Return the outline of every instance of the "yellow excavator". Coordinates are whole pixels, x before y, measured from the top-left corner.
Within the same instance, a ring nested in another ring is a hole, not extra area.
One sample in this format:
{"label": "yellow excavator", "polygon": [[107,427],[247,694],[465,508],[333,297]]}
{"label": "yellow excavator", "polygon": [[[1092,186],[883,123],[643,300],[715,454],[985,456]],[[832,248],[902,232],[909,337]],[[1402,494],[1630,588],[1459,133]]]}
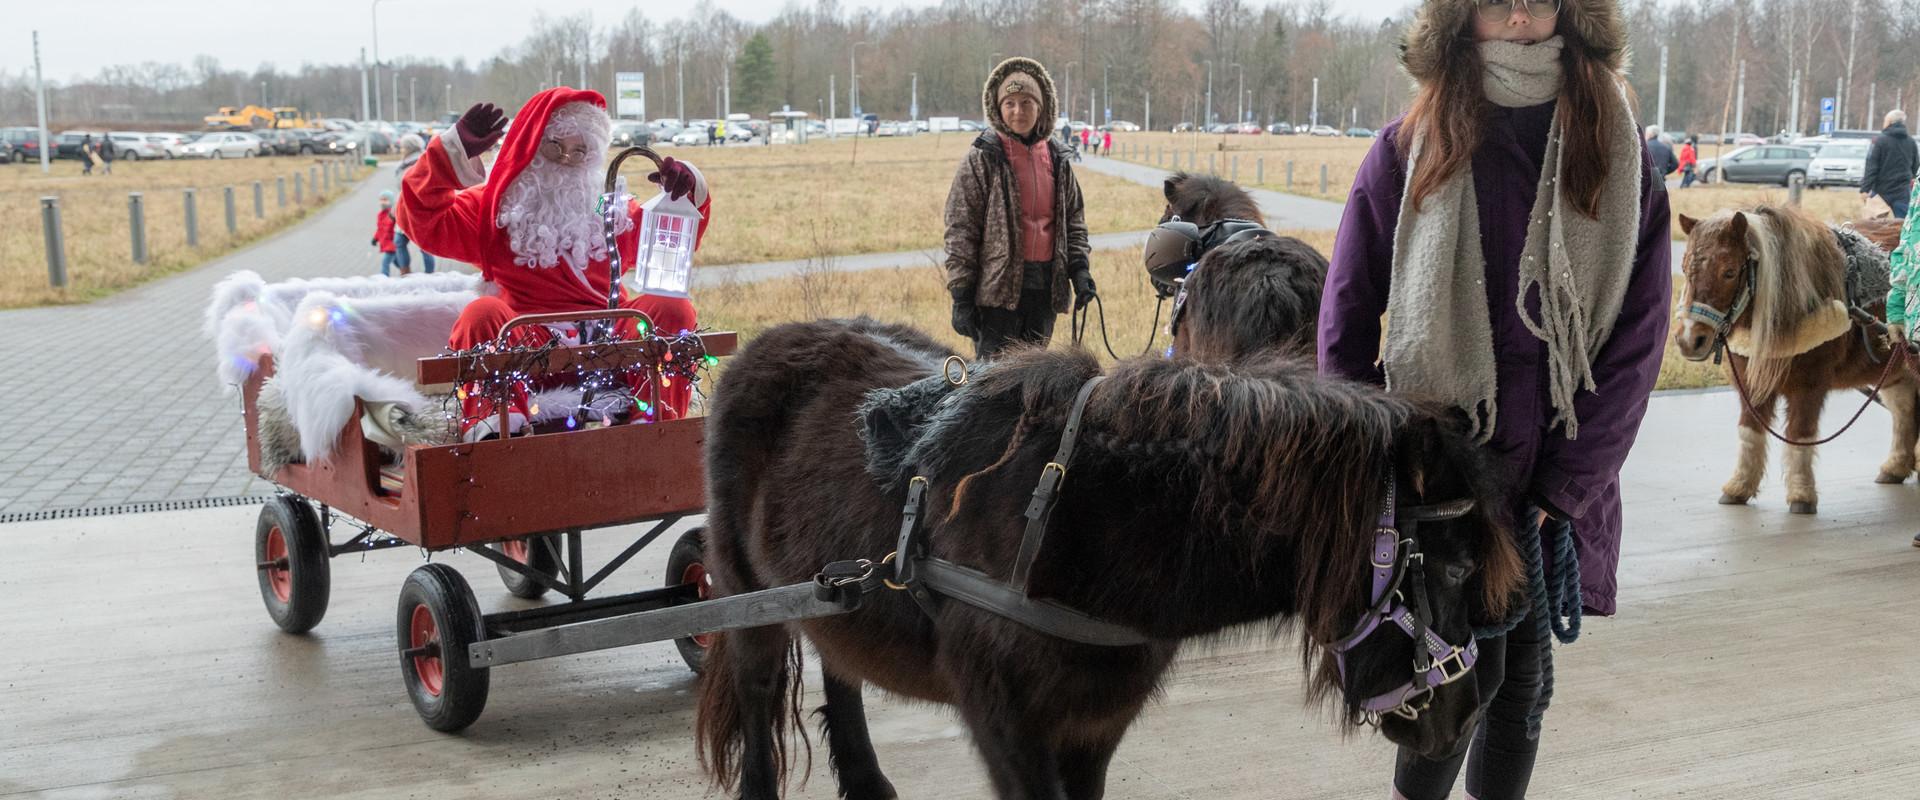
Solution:
{"label": "yellow excavator", "polygon": [[303,118],[296,107],[278,107],[268,108],[255,105],[248,105],[243,107],[219,107],[218,113],[204,117],[206,127],[210,130],[252,130],[265,128],[286,129],[309,127]]}

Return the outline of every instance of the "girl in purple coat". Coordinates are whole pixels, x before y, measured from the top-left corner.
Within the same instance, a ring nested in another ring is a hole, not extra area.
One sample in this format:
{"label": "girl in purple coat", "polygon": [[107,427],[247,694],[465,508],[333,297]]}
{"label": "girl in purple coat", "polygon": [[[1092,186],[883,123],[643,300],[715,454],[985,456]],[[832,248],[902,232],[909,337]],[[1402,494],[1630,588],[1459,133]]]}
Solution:
{"label": "girl in purple coat", "polygon": [[1669,209],[1663,182],[1653,173],[1633,116],[1634,101],[1620,70],[1628,38],[1615,0],[1426,0],[1404,41],[1403,64],[1419,85],[1409,113],[1383,130],[1356,176],[1334,248],[1319,320],[1318,343],[1322,371],[1445,402],[1463,412],[1471,429],[1510,471],[1511,503],[1523,551],[1540,552],[1524,618],[1480,630],[1482,654],[1474,674],[1485,709],[1468,753],[1422,753],[1403,748],[1396,761],[1393,797],[1411,800],[1445,798],[1465,764],[1468,797],[1487,800],[1525,796],[1551,682],[1549,632],[1571,642],[1582,606],[1597,614],[1612,614],[1621,527],[1618,473],[1637,432],[1662,359],[1670,291]]}

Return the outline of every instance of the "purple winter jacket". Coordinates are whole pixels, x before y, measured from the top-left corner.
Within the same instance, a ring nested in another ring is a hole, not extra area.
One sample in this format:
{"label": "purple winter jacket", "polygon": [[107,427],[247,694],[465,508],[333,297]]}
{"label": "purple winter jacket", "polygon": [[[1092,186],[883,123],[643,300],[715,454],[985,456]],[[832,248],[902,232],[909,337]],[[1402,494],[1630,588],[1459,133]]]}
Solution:
{"label": "purple winter jacket", "polygon": [[[1548,428],[1552,418],[1546,346],[1525,327],[1512,302],[1518,290],[1518,266],[1555,103],[1527,108],[1494,108],[1483,142],[1471,159],[1477,198],[1496,366],[1498,422],[1487,448],[1512,468],[1515,512],[1534,504],[1573,522],[1584,606],[1593,614],[1614,614],[1621,532],[1620,469],[1635,438],[1659,371],[1667,330],[1671,288],[1670,215],[1665,185],[1641,147],[1645,174],[1634,271],[1616,323],[1592,370],[1598,391],[1583,391],[1575,398],[1581,429],[1577,441]],[[1318,353],[1321,372],[1376,384],[1385,382],[1379,362],[1382,317],[1387,306],[1394,235],[1406,181],[1405,164],[1396,146],[1401,120],[1384,127],[1357,173],[1338,233],[1324,291],[1318,326]],[[1529,297],[1529,308],[1537,315],[1538,297]]]}

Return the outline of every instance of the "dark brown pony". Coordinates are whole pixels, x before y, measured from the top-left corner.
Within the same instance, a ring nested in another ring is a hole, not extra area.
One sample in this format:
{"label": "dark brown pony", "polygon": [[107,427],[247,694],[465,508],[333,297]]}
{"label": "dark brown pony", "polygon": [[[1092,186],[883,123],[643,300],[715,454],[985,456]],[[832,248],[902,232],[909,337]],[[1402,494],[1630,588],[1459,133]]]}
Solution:
{"label": "dark brown pony", "polygon": [[[1328,262],[1316,249],[1293,237],[1275,236],[1221,246],[1208,252],[1186,279],[1186,298],[1174,323],[1174,353],[1209,362],[1231,362],[1274,347],[1305,356],[1315,351],[1315,328]],[[1226,218],[1266,223],[1254,199],[1236,183],[1216,177],[1179,172],[1165,179],[1162,190],[1167,202],[1161,223],[1176,217],[1203,227]]]}
{"label": "dark brown pony", "polygon": [[[1882,375],[1888,348],[1877,336],[1864,339],[1845,315],[1845,257],[1828,226],[1793,207],[1759,206],[1749,210],[1723,212],[1702,220],[1680,215],[1680,224],[1688,239],[1683,264],[1687,285],[1672,334],[1676,347],[1687,360],[1703,361],[1714,353],[1715,328],[1688,313],[1698,303],[1720,313],[1730,313],[1751,272],[1753,291],[1749,309],[1733,320],[1727,357],[1744,378],[1755,414],[1742,411],[1739,423],[1741,450],[1733,476],[1723,485],[1721,504],[1746,504],[1755,494],[1765,470],[1767,439],[1779,400],[1786,400],[1785,436],[1796,441],[1817,441],[1821,412],[1828,394],[1835,390],[1871,387]],[[1903,370],[1893,375],[1879,396],[1894,421],[1891,449],[1875,481],[1900,484],[1915,468],[1915,385]],[[1812,470],[1813,446],[1788,446],[1785,460],[1787,497],[1791,513],[1815,514],[1818,497]],[[1891,242],[1884,224],[1861,223],[1858,228],[1883,249]],[[1884,320],[1884,296],[1867,303],[1866,309]]]}
{"label": "dark brown pony", "polygon": [[[1483,456],[1445,417],[1368,387],[1320,379],[1308,361],[1254,358],[1231,368],[1186,360],[1134,359],[1115,364],[1090,398],[1058,506],[1030,578],[1033,593],[1147,634],[1149,645],[1102,648],[1069,642],[956,602],[941,601],[931,617],[902,593],[880,590],[853,614],[722,634],[708,656],[696,729],[701,758],[715,781],[749,799],[778,797],[790,768],[789,735],[800,732],[800,637],[811,643],[821,659],[825,700],[819,714],[841,797],[895,798],[868,736],[860,692],[868,682],[896,695],[953,706],[968,727],[1000,798],[1102,797],[1108,763],[1125,732],[1157,690],[1182,641],[1244,626],[1299,627],[1315,696],[1341,695],[1348,724],[1359,722],[1358,701],[1406,682],[1413,649],[1404,634],[1375,633],[1350,651],[1344,681],[1322,647],[1354,627],[1370,590],[1368,550],[1389,477],[1399,480],[1404,504],[1475,498],[1468,516],[1419,528],[1436,631],[1463,642],[1475,617],[1498,614],[1521,573],[1502,499]],[[936,376],[949,351],[911,328],[860,320],[793,323],[771,329],[742,349],[718,384],[707,425],[708,565],[717,595],[728,595],[809,580],[826,562],[863,556],[877,561],[894,548],[906,487],[868,476],[863,443],[849,414],[873,391]],[[941,406],[939,431],[905,468],[931,482],[925,514],[933,554],[1006,580],[1022,537],[1022,511],[1054,450],[1075,392],[1101,369],[1090,355],[1028,350],[988,365]],[[1475,680],[1445,684],[1418,720],[1386,719],[1381,729],[1389,739],[1428,754],[1450,753],[1478,720]]]}

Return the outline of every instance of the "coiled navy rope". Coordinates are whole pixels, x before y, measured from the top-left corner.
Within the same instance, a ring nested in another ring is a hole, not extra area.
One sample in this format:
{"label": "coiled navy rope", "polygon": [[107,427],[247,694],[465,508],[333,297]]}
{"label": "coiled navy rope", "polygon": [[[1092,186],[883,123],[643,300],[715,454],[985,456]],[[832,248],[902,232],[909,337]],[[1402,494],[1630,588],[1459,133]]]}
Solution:
{"label": "coiled navy rope", "polygon": [[1579,638],[1582,618],[1582,598],[1580,588],[1578,557],[1574,547],[1572,524],[1568,521],[1549,518],[1546,523],[1548,535],[1552,537],[1555,569],[1550,581],[1543,562],[1541,526],[1531,521],[1538,518],[1538,511],[1529,509],[1529,524],[1522,538],[1522,553],[1527,572],[1527,601],[1511,610],[1506,619],[1492,625],[1475,627],[1473,635],[1480,640],[1505,635],[1531,616],[1542,652],[1540,656],[1541,685],[1537,701],[1528,718],[1528,737],[1537,739],[1544,714],[1553,692],[1552,638],[1568,645]]}

